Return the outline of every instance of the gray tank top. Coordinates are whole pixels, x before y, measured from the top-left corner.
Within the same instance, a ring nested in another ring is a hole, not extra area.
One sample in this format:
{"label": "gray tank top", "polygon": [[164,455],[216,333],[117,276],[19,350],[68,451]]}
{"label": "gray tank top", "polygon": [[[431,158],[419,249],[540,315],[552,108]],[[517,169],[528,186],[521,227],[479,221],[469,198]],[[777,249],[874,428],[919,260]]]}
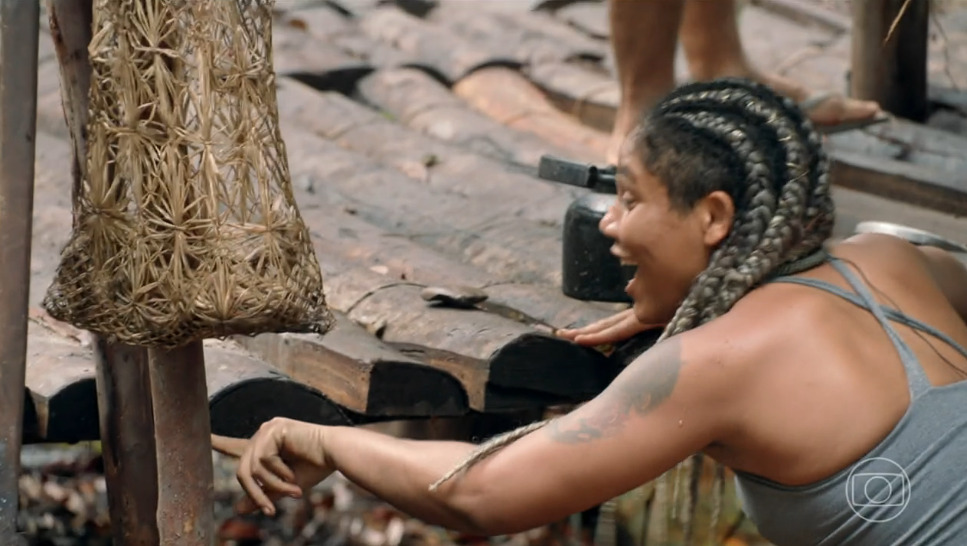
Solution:
{"label": "gray tank top", "polygon": [[877,445],[857,461],[826,479],[805,486],[786,486],[751,474],[736,472],[737,491],[744,510],[765,538],[781,546],[792,545],[940,545],[967,546],[967,380],[937,387],[930,384],[914,353],[889,323],[895,321],[940,339],[967,357],[967,351],[948,336],[924,323],[877,303],[867,288],[841,260],[830,258],[830,263],[847,281],[855,293],[823,281],[808,278],[780,277],[772,281],[806,285],[830,292],[872,312],[889,336],[900,356],[905,370],[911,399],[908,409],[892,431]]}

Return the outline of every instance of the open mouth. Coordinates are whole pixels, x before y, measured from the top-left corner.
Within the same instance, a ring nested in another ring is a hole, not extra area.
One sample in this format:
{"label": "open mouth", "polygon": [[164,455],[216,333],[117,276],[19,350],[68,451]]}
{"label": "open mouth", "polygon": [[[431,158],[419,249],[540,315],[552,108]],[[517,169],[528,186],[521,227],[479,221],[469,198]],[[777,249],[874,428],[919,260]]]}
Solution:
{"label": "open mouth", "polygon": [[635,263],[631,258],[630,254],[622,248],[616,243],[610,247],[611,254],[618,258],[621,265],[630,266],[636,265]]}

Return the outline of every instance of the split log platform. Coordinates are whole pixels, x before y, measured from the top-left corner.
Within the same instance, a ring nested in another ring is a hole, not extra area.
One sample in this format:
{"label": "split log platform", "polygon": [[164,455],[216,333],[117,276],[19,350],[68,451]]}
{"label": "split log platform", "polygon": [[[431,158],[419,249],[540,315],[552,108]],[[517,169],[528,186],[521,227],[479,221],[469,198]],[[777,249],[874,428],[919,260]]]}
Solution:
{"label": "split log platform", "polygon": [[[597,353],[552,337],[552,329],[585,324],[613,313],[621,305],[577,301],[560,294],[561,224],[566,206],[583,191],[535,179],[536,157],[549,152],[597,162],[606,144],[605,121],[576,117],[560,109],[560,92],[572,92],[576,101],[595,88],[608,89],[606,40],[567,21],[575,11],[555,11],[566,3],[541,5],[540,10],[502,9],[473,13],[458,2],[442,2],[419,18],[385,5],[358,3],[341,12],[329,4],[278,12],[274,33],[280,111],[297,197],[325,273],[327,295],[339,315],[338,327],[329,336],[271,335],[234,339],[206,348],[210,409],[214,431],[245,433],[270,415],[288,415],[321,422],[363,422],[510,410],[579,401],[593,395],[620,367]],[[962,224],[943,214],[901,203],[917,191],[917,201],[950,213],[960,190],[954,183],[964,136],[907,122],[831,137],[837,158],[839,219],[836,233],[847,234],[862,220],[897,220],[961,241]],[[24,437],[26,441],[74,441],[97,436],[93,353],[68,329],[35,312],[31,328]],[[69,197],[64,191],[73,163],[50,36],[42,26],[39,60],[35,227],[29,299],[35,306],[46,287],[69,229]],[[469,286],[486,292],[488,299],[470,310],[440,307],[421,300],[420,291],[433,287]],[[788,18],[802,1],[761,0],[742,24]],[[839,40],[849,27],[817,8],[802,20],[813,20],[824,41]],[[906,175],[872,179],[873,164],[887,153]],[[397,20],[420,39],[404,44],[375,22]],[[902,180],[922,182],[926,172],[950,183],[950,192],[939,197],[935,187],[920,187]],[[431,38],[447,39],[454,47],[429,49]],[[891,196],[894,202],[851,190],[847,186]],[[257,408],[246,421],[234,408]],[[958,94],[946,91],[946,104],[957,104]],[[75,85],[84,74],[64,74]],[[44,370],[64,369],[55,380]]]}

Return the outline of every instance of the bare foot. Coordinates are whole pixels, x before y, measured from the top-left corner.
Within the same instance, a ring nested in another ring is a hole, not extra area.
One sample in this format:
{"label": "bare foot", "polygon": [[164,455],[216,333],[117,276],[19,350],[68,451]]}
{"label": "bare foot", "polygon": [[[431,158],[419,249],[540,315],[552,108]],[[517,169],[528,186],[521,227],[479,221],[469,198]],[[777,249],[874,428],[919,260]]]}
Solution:
{"label": "bare foot", "polygon": [[751,77],[799,103],[809,118],[818,126],[833,126],[843,123],[870,119],[883,111],[876,102],[853,99],[836,92],[818,92],[809,89],[801,84],[783,76],[751,72]]}

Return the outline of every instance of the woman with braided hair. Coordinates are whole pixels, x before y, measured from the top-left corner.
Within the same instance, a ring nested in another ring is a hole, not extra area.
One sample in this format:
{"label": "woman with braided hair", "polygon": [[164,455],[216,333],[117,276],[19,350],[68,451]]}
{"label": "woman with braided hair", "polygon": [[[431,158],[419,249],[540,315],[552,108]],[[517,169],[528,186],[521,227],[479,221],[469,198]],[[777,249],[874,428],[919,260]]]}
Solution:
{"label": "woman with braided hair", "polygon": [[280,419],[268,422],[241,449],[229,439],[214,437],[215,449],[242,454],[237,475],[248,496],[243,509],[274,513],[274,498],[298,495],[334,471],[426,522],[486,535],[506,534],[557,521],[658,478],[700,453],[735,471],[743,507],[766,537],[778,544],[967,544],[967,408],[967,270],[939,249],[921,249],[887,236],[865,235],[834,244],[829,240],[834,220],[825,156],[817,133],[795,104],[763,86],[739,79],[684,85],[663,99],[629,136],[619,158],[618,188],[620,209],[603,228],[615,239],[614,253],[638,269],[627,289],[634,307],[612,320],[562,334],[583,343],[620,339],[653,324],[666,324],[661,340],[637,358],[598,396],[567,414],[508,433],[479,446],[458,442],[404,440],[350,427],[327,427]]}

